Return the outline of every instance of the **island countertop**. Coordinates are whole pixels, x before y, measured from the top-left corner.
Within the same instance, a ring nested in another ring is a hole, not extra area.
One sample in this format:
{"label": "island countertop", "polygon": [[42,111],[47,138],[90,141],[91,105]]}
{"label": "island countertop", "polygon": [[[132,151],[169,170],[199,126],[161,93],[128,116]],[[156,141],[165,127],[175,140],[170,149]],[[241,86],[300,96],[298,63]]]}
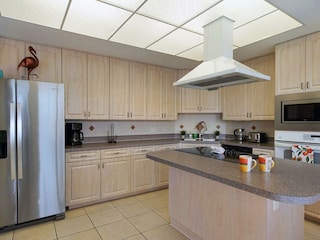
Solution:
{"label": "island countertop", "polygon": [[272,200],[292,204],[306,205],[314,203],[320,200],[320,186],[319,181],[320,165],[299,162],[275,158],[275,166],[270,173],[264,173],[260,172],[258,164],[250,173],[244,173],[240,171],[239,164],[213,159],[206,157],[180,152],[173,150],[162,150],[164,151],[151,152],[147,154],[148,158],[170,166],[222,183]]}

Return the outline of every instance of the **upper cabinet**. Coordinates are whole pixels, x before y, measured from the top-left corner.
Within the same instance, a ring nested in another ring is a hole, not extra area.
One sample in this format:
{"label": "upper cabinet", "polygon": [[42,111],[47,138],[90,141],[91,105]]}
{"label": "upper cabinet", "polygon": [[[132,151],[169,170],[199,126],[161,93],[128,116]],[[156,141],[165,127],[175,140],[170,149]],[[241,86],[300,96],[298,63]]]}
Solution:
{"label": "upper cabinet", "polygon": [[88,55],[85,53],[68,50],[62,50],[62,57],[63,61],[62,68],[62,79],[65,86],[65,119],[108,119],[109,115],[109,58],[93,55]]}
{"label": "upper cabinet", "polygon": [[148,96],[147,98],[148,102],[147,115],[147,119],[152,120],[177,120],[176,89],[173,84],[176,80],[176,71],[172,69],[157,67],[159,66],[154,66],[148,65]]}
{"label": "upper cabinet", "polygon": [[117,119],[122,120],[133,119],[142,120],[146,118],[146,107],[147,85],[147,65],[118,59],[111,59],[110,62],[110,119]]}
{"label": "upper cabinet", "polygon": [[29,77],[30,80],[36,81],[40,81],[57,83],[61,83],[61,48],[58,48],[41,45],[30,43],[26,43],[25,50],[26,51],[25,56],[31,56],[30,52],[29,51],[29,46],[31,46],[35,49],[37,58],[39,59],[39,64],[31,73]]}
{"label": "upper cabinet", "polygon": [[300,93],[311,91],[320,91],[320,71],[318,67],[320,63],[320,33],[316,33],[311,35],[277,45],[275,49],[276,55],[276,86],[275,91],[276,95]]}
{"label": "upper cabinet", "polygon": [[236,85],[222,88],[223,112],[223,120],[274,120],[274,86],[275,64],[275,59],[274,54],[269,55],[253,59],[244,63],[250,67],[258,71],[271,77],[271,81],[264,81],[253,83]]}
{"label": "upper cabinet", "polygon": [[25,43],[20,41],[10,40],[11,39],[0,38],[0,68],[3,72],[4,79],[5,78],[6,78],[26,79],[26,69],[22,67],[18,70],[17,69],[18,66],[20,62],[25,56]]}
{"label": "upper cabinet", "polygon": [[181,112],[184,113],[218,113],[221,111],[220,108],[220,90],[215,90],[211,91],[194,89],[188,88],[182,88],[181,91]]}

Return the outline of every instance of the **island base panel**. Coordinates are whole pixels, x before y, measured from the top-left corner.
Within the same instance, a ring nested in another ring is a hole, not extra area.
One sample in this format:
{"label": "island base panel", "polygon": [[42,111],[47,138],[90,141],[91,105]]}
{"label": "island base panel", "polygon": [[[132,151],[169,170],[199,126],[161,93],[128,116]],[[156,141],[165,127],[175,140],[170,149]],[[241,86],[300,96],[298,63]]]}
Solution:
{"label": "island base panel", "polygon": [[266,240],[283,239],[300,240],[304,238],[304,206],[283,203],[274,201],[206,178],[172,167],[170,167],[169,174],[169,212],[172,226],[191,239],[197,240],[222,239],[256,240],[257,239]]}

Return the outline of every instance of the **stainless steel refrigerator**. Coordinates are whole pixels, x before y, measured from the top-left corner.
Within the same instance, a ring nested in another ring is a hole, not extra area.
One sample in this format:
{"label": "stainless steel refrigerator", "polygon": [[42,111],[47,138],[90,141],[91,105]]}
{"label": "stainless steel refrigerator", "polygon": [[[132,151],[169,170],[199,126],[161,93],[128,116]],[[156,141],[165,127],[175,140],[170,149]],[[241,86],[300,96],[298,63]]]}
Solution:
{"label": "stainless steel refrigerator", "polygon": [[65,163],[64,152],[65,148],[64,141],[64,88],[63,84],[50,83],[31,81],[10,79],[0,79],[0,231],[31,221],[48,217],[63,218],[65,210]]}

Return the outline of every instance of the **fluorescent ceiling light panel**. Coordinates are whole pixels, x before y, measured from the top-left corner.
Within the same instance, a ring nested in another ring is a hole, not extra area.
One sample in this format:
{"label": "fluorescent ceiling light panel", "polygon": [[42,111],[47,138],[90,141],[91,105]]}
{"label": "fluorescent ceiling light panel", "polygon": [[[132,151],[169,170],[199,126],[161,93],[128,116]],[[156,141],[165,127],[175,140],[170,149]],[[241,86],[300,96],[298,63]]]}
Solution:
{"label": "fluorescent ceiling light panel", "polygon": [[157,42],[149,47],[148,49],[173,55],[176,55],[203,42],[203,36],[182,29],[178,29],[176,30]]}
{"label": "fluorescent ceiling light panel", "polygon": [[100,0],[103,2],[112,4],[116,6],[118,6],[131,11],[136,11],[136,9],[145,1],[143,0]]}
{"label": "fluorescent ceiling light panel", "polygon": [[103,39],[108,39],[121,25],[131,14],[131,12],[118,8],[112,6],[98,1],[86,0],[73,0],[71,5],[63,27],[63,30]]}
{"label": "fluorescent ceiling light panel", "polygon": [[113,41],[142,48],[146,48],[160,38],[164,36],[176,28],[171,25],[167,24],[136,14],[129,19],[126,23],[110,40]]}
{"label": "fluorescent ceiling light panel", "polygon": [[68,0],[58,0],[54,1],[34,0],[30,1],[24,0],[0,0],[0,10],[1,16],[10,18],[31,23],[48,27],[59,29],[61,25],[68,4]]}
{"label": "fluorescent ceiling light panel", "polygon": [[234,44],[240,47],[262,40],[267,38],[290,30],[298,27],[302,25],[302,24],[287,15],[278,9],[277,11],[271,13],[248,24],[238,28],[234,30]]}
{"label": "fluorescent ceiling light panel", "polygon": [[174,25],[179,26],[194,17],[200,12],[205,10],[221,0],[205,0],[207,1],[199,0],[187,0],[189,1],[181,0],[148,0],[138,11],[138,13],[169,23]]}
{"label": "fluorescent ceiling light panel", "polygon": [[232,0],[224,0],[198,17],[183,26],[183,28],[187,29],[203,34],[203,26],[222,16],[226,16],[234,21],[233,27],[236,28],[271,12],[277,9],[271,5],[263,0],[236,0],[238,1]]}

